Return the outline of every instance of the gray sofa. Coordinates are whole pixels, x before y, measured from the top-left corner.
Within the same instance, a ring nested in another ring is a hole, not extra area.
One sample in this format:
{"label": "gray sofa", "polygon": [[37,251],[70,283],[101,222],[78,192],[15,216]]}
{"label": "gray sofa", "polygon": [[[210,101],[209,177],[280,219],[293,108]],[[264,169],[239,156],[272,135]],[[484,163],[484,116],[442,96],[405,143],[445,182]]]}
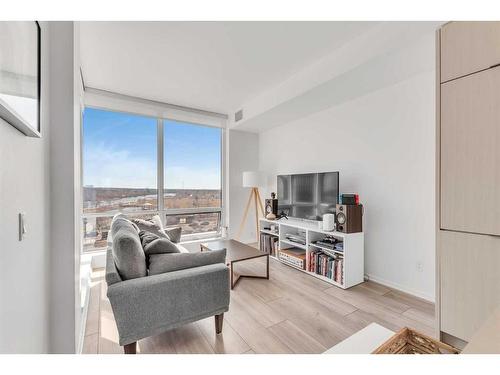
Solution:
{"label": "gray sofa", "polygon": [[[111,228],[112,238],[107,251],[106,280],[108,287],[107,295],[110,301],[119,333],[119,344],[123,346],[125,353],[136,353],[136,342],[140,339],[155,335],[170,329],[215,315],[215,324],[216,334],[222,331],[223,315],[229,309],[229,273],[224,261],[225,254],[189,254],[181,253],[156,255],[157,259],[156,274],[152,274],[147,269],[146,255],[141,254],[142,248],[137,231],[123,220],[118,224],[113,223]],[[163,265],[165,269],[181,269],[160,274]],[[194,266],[190,268],[190,261]]]}

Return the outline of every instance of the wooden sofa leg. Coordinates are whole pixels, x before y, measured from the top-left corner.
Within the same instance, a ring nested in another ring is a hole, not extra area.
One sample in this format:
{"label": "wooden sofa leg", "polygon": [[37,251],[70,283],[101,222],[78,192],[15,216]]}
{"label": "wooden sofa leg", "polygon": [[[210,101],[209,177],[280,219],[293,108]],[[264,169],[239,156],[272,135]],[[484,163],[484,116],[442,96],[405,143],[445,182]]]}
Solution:
{"label": "wooden sofa leg", "polygon": [[222,332],[223,324],[223,318],[224,314],[222,313],[223,314],[215,315],[215,326],[216,334],[220,334]]}
{"label": "wooden sofa leg", "polygon": [[137,342],[135,342],[128,344],[124,345],[124,353],[127,354],[136,354],[136,346]]}

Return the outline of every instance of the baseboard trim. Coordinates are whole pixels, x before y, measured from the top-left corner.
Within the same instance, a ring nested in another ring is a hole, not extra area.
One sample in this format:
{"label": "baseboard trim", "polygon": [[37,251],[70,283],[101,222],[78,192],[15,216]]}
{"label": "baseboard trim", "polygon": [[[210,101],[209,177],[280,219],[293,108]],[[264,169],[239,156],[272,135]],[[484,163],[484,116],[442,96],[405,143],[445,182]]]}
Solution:
{"label": "baseboard trim", "polygon": [[[85,336],[86,327],[88,311],[90,299],[90,281],[89,279],[86,286],[87,290],[85,292],[85,299],[82,311],[80,325],[79,339],[78,342],[76,354],[82,354],[83,350],[83,347]],[[89,276],[90,278],[90,273]]]}
{"label": "baseboard trim", "polygon": [[365,280],[373,281],[377,283],[400,291],[414,296],[425,300],[432,303],[435,303],[435,296],[420,292],[399,284],[392,282],[371,274],[365,274]]}
{"label": "baseboard trim", "polygon": [[467,344],[467,342],[459,338],[447,333],[440,331],[441,337],[441,341],[450,345],[458,349],[463,350],[464,348]]}

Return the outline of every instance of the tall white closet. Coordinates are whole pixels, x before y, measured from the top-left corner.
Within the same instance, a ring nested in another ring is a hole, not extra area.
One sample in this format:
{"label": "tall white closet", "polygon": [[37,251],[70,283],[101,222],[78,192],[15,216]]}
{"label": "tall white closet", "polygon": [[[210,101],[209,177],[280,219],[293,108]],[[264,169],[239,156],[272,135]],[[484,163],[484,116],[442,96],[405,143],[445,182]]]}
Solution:
{"label": "tall white closet", "polygon": [[438,32],[438,58],[437,165],[437,309],[439,333],[443,341],[455,344],[468,341],[472,335],[500,303],[500,22],[452,22],[444,25]]}

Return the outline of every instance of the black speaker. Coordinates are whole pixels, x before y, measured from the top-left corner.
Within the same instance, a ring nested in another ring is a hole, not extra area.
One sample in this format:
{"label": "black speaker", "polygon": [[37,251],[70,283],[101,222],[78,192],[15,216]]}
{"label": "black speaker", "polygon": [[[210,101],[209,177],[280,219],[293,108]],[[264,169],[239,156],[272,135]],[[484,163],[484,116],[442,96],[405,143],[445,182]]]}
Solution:
{"label": "black speaker", "polygon": [[363,205],[352,205],[336,204],[336,214],[335,218],[336,226],[336,231],[344,233],[353,233],[362,232],[362,225]]}

